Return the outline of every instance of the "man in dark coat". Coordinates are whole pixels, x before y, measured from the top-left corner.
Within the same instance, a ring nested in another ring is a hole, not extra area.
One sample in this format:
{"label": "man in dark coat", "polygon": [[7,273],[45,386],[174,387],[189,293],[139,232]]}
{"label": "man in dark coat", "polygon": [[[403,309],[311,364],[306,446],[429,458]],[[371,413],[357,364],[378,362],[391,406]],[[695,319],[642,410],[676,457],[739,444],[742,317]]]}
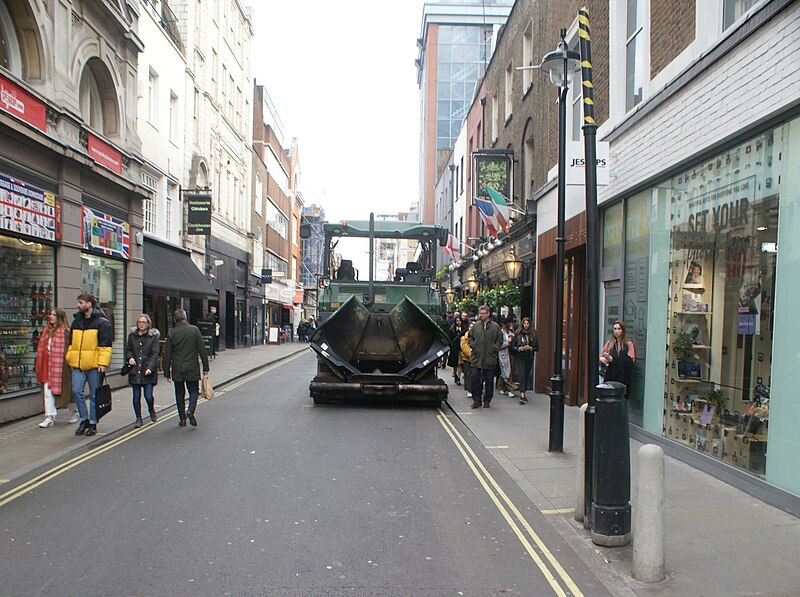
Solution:
{"label": "man in dark coat", "polygon": [[[192,426],[197,426],[195,412],[199,391],[199,381],[201,376],[199,359],[202,363],[202,377],[207,378],[209,370],[209,361],[200,330],[186,321],[186,312],[182,309],[177,309],[173,315],[175,325],[168,335],[162,360],[162,366],[167,382],[175,381],[175,388],[176,406],[180,419],[179,426],[186,426],[187,417]],[[189,403],[187,410],[185,406],[185,391],[189,392]]]}
{"label": "man in dark coat", "polygon": [[479,308],[479,321],[474,324],[468,333],[468,342],[472,350],[471,365],[471,385],[473,397],[471,408],[479,408],[482,402],[484,408],[489,408],[493,396],[494,386],[494,378],[498,353],[504,339],[503,334],[498,324],[491,320],[489,307],[484,305]]}

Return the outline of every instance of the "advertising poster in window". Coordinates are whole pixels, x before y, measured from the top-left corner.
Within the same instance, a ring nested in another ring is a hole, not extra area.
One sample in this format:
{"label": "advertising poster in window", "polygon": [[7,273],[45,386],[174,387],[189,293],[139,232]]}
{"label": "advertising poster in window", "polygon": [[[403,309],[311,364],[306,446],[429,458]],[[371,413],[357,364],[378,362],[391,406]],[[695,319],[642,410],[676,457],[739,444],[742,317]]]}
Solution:
{"label": "advertising poster in window", "polygon": [[18,233],[44,240],[54,241],[58,238],[57,229],[57,202],[54,194],[42,191],[19,180],[0,175],[0,230]]}
{"label": "advertising poster in window", "polygon": [[84,206],[82,215],[83,243],[84,249],[127,260],[130,256],[130,228],[128,223],[112,216],[89,208]]}

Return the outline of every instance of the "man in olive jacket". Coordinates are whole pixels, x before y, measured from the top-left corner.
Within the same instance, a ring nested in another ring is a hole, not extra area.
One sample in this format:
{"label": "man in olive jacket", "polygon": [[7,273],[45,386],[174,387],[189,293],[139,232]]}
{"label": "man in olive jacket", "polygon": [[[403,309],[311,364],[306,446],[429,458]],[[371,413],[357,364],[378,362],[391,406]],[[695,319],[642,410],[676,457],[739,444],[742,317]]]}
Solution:
{"label": "man in olive jacket", "polygon": [[[175,382],[175,391],[176,405],[180,420],[179,425],[185,427],[187,418],[192,426],[197,426],[195,411],[199,393],[200,367],[198,359],[202,360],[202,378],[208,377],[209,361],[200,330],[186,321],[186,312],[182,309],[178,309],[172,314],[175,325],[169,333],[167,338],[162,361],[162,366],[166,380]],[[188,410],[185,405],[185,393],[188,389],[189,396]]]}
{"label": "man in olive jacket", "polygon": [[479,308],[479,321],[474,324],[468,334],[468,342],[472,349],[471,366],[471,381],[473,400],[471,408],[480,408],[482,398],[483,408],[489,408],[493,396],[494,384],[494,378],[499,350],[503,342],[503,334],[498,324],[491,320],[489,308],[484,305]]}

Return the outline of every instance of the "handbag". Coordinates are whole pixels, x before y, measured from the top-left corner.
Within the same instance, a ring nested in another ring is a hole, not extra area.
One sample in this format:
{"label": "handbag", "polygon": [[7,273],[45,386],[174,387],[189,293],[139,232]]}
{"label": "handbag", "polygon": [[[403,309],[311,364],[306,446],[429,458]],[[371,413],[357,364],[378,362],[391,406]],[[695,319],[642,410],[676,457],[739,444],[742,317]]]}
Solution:
{"label": "handbag", "polygon": [[98,421],[112,410],[112,394],[111,387],[106,382],[105,374],[103,374],[101,381],[101,386],[96,389],[95,396],[96,417]]}
{"label": "handbag", "polygon": [[215,392],[213,387],[213,383],[210,377],[206,377],[202,379],[202,393],[203,397],[207,400],[213,400],[215,397]]}

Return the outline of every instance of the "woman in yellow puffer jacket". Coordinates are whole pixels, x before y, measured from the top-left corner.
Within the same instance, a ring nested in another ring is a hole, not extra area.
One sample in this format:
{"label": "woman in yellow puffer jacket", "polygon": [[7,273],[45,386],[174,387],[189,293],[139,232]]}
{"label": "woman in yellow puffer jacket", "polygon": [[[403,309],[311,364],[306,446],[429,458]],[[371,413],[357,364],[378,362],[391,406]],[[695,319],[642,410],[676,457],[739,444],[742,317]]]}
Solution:
{"label": "woman in yellow puffer jacket", "polygon": [[474,322],[470,322],[467,331],[460,339],[460,353],[459,362],[462,366],[462,370],[464,377],[464,388],[467,393],[468,398],[472,398],[471,387],[471,365],[472,349],[468,342],[468,331],[473,328]]}

